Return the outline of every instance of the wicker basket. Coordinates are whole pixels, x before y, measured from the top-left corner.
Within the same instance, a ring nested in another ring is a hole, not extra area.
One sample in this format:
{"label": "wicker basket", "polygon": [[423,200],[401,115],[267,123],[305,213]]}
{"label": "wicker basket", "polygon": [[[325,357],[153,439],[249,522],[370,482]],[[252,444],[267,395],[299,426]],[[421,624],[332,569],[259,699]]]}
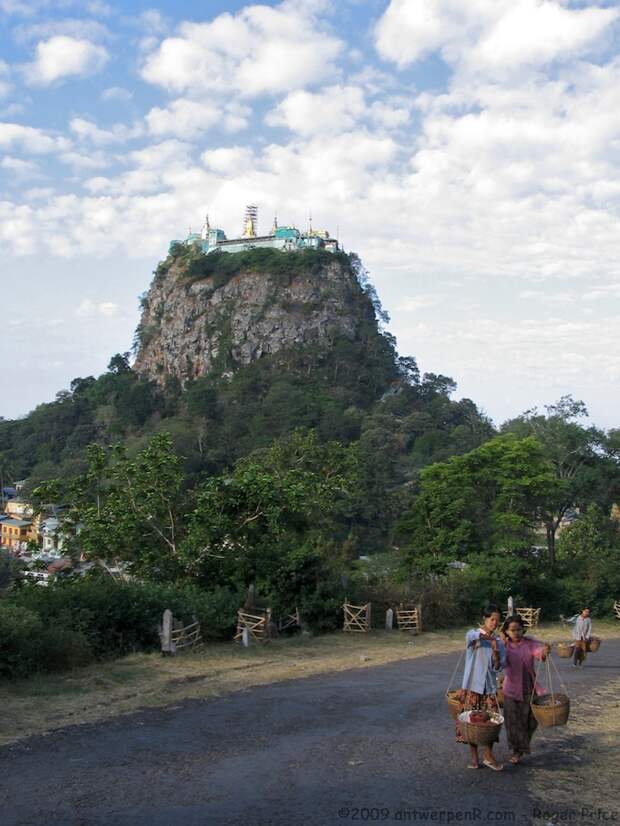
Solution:
{"label": "wicker basket", "polygon": [[564,658],[570,658],[574,651],[574,646],[569,643],[557,643],[557,652],[559,657]]}
{"label": "wicker basket", "polygon": [[471,745],[482,746],[490,745],[497,740],[504,720],[503,716],[499,714],[493,714],[491,718],[492,722],[484,724],[469,723],[469,719],[470,711],[466,711],[458,715],[459,727],[464,739]]}
{"label": "wicker basket", "polygon": [[[564,694],[546,694],[536,697],[532,702],[532,711],[536,720],[541,727],[545,727],[561,726],[566,724],[569,716],[570,708],[570,701],[568,696]],[[552,705],[543,705],[551,696],[556,704]]]}
{"label": "wicker basket", "polygon": [[461,706],[458,696],[460,692],[457,690],[450,690],[446,692],[446,699],[448,707],[449,712],[452,718],[456,721],[460,712]]}
{"label": "wicker basket", "polygon": [[600,647],[601,643],[601,639],[593,636],[587,644],[586,650],[593,653],[597,652]]}

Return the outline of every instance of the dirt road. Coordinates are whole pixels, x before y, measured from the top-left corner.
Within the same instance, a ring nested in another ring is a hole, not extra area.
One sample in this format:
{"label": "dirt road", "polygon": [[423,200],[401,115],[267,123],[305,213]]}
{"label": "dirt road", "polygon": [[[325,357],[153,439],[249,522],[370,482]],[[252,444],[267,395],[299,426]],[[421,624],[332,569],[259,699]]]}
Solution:
{"label": "dirt road", "polygon": [[[564,747],[558,759],[557,730],[539,731],[530,763],[500,772],[466,770],[467,746],[456,746],[443,695],[456,657],[441,655],[259,687],[220,698],[138,713],[100,724],[70,728],[0,749],[1,826],[99,826],[106,823],[121,826],[238,826],[330,826],[334,824],[419,822],[444,823],[533,823],[543,826],[559,817],[545,811],[548,801],[536,799],[530,791],[536,768],[583,758]],[[620,640],[609,640],[582,670],[573,669],[568,660],[555,660],[569,688],[575,710],[586,701],[592,689],[618,677],[620,670]],[[587,817],[582,812],[564,818],[565,822],[599,825],[615,820],[601,815]],[[570,790],[563,797],[567,811],[583,801],[583,796]],[[504,734],[497,755],[507,757]]]}

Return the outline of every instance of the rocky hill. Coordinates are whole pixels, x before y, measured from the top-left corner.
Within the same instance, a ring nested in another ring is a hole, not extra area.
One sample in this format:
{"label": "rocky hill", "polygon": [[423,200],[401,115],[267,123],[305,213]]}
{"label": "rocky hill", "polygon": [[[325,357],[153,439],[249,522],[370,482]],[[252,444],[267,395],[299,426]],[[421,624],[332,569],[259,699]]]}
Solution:
{"label": "rocky hill", "polygon": [[369,323],[376,324],[372,302],[359,284],[349,257],[343,254],[310,251],[285,253],[275,250],[258,250],[235,254],[215,253],[208,255],[184,249],[160,263],[149,290],[142,300],[143,311],[136,338],[137,354],[134,370],[162,385],[168,377],[176,377],[182,385],[208,374],[226,375],[267,355],[294,347],[327,346],[338,339],[356,340]]}

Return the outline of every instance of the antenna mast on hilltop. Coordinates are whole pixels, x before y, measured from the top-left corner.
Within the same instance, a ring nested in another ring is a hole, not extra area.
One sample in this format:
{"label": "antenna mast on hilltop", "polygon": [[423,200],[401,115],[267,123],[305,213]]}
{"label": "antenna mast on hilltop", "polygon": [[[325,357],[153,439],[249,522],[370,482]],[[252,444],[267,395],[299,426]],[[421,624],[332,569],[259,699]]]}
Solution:
{"label": "antenna mast on hilltop", "polygon": [[258,207],[255,205],[247,205],[245,211],[244,218],[243,237],[257,237],[257,223]]}

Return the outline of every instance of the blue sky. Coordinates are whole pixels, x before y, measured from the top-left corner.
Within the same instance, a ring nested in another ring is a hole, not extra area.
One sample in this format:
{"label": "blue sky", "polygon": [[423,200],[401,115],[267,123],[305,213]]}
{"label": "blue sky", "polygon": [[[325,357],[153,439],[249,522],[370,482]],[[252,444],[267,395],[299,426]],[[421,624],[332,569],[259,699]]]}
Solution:
{"label": "blue sky", "polygon": [[3,375],[0,416],[15,417],[50,399],[76,376],[101,373],[112,353],[129,349],[138,316],[138,299],[169,242],[201,224],[205,212],[231,236],[239,229],[245,203],[259,204],[259,227],[271,226],[272,216],[303,226],[309,213],[361,255],[382,298],[403,355],[415,355],[422,370],[448,374],[498,422],[569,392],[585,401],[595,422],[607,427],[619,425],[620,381],[620,5],[587,0],[299,0],[249,5],[239,2],[105,2],[101,0],[0,0],[0,263]]}

